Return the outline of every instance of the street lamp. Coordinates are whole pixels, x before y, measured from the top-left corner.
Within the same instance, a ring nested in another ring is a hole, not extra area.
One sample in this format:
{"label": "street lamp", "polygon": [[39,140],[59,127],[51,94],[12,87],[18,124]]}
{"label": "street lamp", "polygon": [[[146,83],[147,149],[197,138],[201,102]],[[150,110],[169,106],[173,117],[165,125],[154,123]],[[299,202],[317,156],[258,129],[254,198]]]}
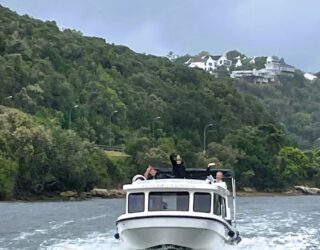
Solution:
{"label": "street lamp", "polygon": [[109,122],[109,150],[111,151],[112,142],[111,141],[111,130],[112,120],[112,116],[117,113],[119,112],[116,110],[114,110],[110,115],[109,120],[110,124]]}
{"label": "street lamp", "polygon": [[159,116],[154,118],[153,117],[152,124],[152,144],[154,149],[154,142],[155,138],[154,133],[154,126],[155,120],[162,118]]}
{"label": "street lamp", "polygon": [[320,138],[317,138],[313,143],[313,148],[315,148],[319,147],[320,143]]}
{"label": "street lamp", "polygon": [[7,100],[12,99],[13,99],[13,97],[11,94],[10,96],[4,97],[3,100],[4,106],[6,104]]}
{"label": "street lamp", "polygon": [[207,128],[211,126],[213,126],[213,124],[208,124],[206,125],[205,125],[204,129],[203,144],[203,154],[206,154],[206,136]]}
{"label": "street lamp", "polygon": [[70,108],[69,113],[69,117],[68,128],[70,131],[71,127],[71,117],[72,109],[74,108],[78,108],[79,105],[74,105],[74,106]]}

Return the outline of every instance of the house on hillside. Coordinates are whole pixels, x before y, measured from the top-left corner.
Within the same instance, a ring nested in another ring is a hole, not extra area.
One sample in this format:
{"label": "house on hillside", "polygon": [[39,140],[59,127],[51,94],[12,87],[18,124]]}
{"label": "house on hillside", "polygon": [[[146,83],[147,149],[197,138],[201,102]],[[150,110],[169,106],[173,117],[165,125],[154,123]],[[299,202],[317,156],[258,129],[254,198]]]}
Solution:
{"label": "house on hillside", "polygon": [[232,72],[230,76],[231,78],[235,78],[244,80],[248,82],[257,83],[268,83],[275,82],[276,80],[276,74],[265,69],[262,69],[258,70],[254,69],[252,70],[244,70],[232,71]]}
{"label": "house on hillside", "polygon": [[237,60],[237,61],[235,65],[235,68],[242,67],[243,65],[240,58],[238,59]]}
{"label": "house on hillside", "polygon": [[206,55],[208,56],[197,57],[193,57],[186,61],[185,64],[186,65],[191,68],[200,68],[211,73],[212,73],[218,69],[218,67],[225,66],[228,70],[230,66],[231,68],[232,62],[232,61],[227,59],[227,57],[225,56],[218,56]]}
{"label": "house on hillside", "polygon": [[286,64],[283,58],[280,59],[276,56],[268,56],[265,66],[266,70],[272,72],[276,74],[284,73],[288,73],[290,74],[294,73],[295,69],[293,66]]}
{"label": "house on hillside", "polygon": [[312,81],[318,78],[316,75],[312,74],[307,72],[308,73],[304,73],[304,78],[308,80]]}
{"label": "house on hillside", "polygon": [[[219,59],[218,60],[218,67],[220,66],[224,66],[228,68],[232,66],[232,61],[227,59],[227,58],[224,54],[222,57],[221,55]],[[219,57],[218,55],[217,57]]]}
{"label": "house on hillside", "polygon": [[255,64],[255,57],[256,59],[255,55],[254,57],[250,59],[249,64]]}

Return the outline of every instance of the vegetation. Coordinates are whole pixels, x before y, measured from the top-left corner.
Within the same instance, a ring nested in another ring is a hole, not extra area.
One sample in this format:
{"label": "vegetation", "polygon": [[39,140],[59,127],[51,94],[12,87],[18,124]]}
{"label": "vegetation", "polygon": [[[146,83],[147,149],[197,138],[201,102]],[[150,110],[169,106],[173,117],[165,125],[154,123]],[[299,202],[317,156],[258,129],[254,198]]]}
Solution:
{"label": "vegetation", "polygon": [[[239,178],[239,187],[252,186],[258,189],[280,189],[303,181],[311,175],[313,183],[319,183],[320,176],[317,152],[308,155],[296,148],[289,148],[296,145],[288,138],[285,130],[259,100],[252,95],[240,93],[235,87],[242,89],[234,80],[226,77],[216,78],[198,69],[190,69],[163,58],[135,53],[126,47],[106,43],[103,39],[83,36],[80,32],[68,29],[60,31],[54,22],[44,22],[25,16],[20,16],[0,6],[0,87],[0,191],[0,200],[27,195],[59,192],[65,190],[87,191],[95,186],[104,187],[116,187],[138,173],[143,173],[148,164],[169,166],[168,155],[172,152],[180,152],[189,167],[205,167],[209,161],[215,160],[222,166],[234,168]],[[99,145],[110,145],[124,146],[127,157],[108,156]],[[210,123],[215,124],[207,131],[208,153],[203,156],[203,128]],[[296,150],[307,157],[296,158],[291,155]]]}
{"label": "vegetation", "polygon": [[260,85],[237,82],[235,86],[240,92],[253,94],[263,102],[268,109],[272,111],[284,128],[289,137],[296,142],[299,147],[303,149],[315,149],[320,146],[318,138],[320,137],[320,99],[318,95],[320,88],[320,80],[315,80],[311,82],[303,77],[302,73],[298,71],[293,76],[281,75],[279,84]]}

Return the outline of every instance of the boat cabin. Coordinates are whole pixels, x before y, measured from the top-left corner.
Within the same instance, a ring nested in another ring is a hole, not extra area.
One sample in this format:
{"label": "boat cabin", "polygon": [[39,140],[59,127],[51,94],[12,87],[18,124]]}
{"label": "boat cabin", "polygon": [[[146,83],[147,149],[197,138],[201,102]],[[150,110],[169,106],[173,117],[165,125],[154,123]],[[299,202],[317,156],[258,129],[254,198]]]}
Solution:
{"label": "boat cabin", "polygon": [[213,215],[218,216],[225,220],[230,221],[230,210],[228,204],[228,198],[229,192],[225,187],[225,183],[211,183],[205,180],[177,179],[160,179],[158,180],[138,180],[129,185],[125,185],[123,189],[127,192],[126,215],[130,214],[138,217],[138,213],[145,216],[147,214],[151,215],[155,213],[176,214],[186,213],[190,215],[212,216]]}
{"label": "boat cabin", "polygon": [[[239,243],[241,239],[235,227],[235,216],[235,182],[232,171],[214,170],[212,171],[221,171],[226,179],[231,179],[231,184],[233,200],[233,220],[231,220],[231,209],[229,206],[229,197],[230,193],[225,182],[213,182],[207,179],[208,172],[198,169],[187,169],[188,178],[184,179],[167,178],[146,180],[143,176],[135,176],[132,183],[122,186],[126,194],[126,204],[125,213],[119,216],[117,220],[117,232],[114,237],[121,240],[131,248],[138,249],[144,249],[152,247],[170,245],[194,249],[208,249],[213,246],[222,246],[226,243],[230,244]],[[170,170],[156,169],[163,174],[172,172]],[[215,176],[214,172],[210,175]]]}

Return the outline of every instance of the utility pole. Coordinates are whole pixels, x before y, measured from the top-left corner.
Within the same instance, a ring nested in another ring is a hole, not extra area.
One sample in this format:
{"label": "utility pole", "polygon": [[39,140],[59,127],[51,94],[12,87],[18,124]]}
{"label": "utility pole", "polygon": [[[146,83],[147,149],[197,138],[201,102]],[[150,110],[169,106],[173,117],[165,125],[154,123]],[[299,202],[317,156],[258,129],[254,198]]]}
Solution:
{"label": "utility pole", "polygon": [[213,126],[213,124],[209,124],[205,125],[204,129],[203,144],[203,153],[205,156],[206,152],[206,138],[207,128],[211,126]]}
{"label": "utility pole", "polygon": [[70,131],[71,127],[71,117],[72,109],[74,108],[78,108],[79,105],[74,105],[74,106],[70,108],[69,113],[69,117],[68,128]]}
{"label": "utility pole", "polygon": [[152,145],[154,149],[154,146],[155,138],[154,133],[154,128],[155,124],[154,126],[155,120],[162,118],[159,116],[154,118],[153,117],[152,124]]}
{"label": "utility pole", "polygon": [[111,133],[112,121],[112,116],[117,113],[119,112],[116,110],[115,110],[110,114],[109,121],[109,150],[111,150],[112,144],[111,139],[111,135],[112,131]]}

